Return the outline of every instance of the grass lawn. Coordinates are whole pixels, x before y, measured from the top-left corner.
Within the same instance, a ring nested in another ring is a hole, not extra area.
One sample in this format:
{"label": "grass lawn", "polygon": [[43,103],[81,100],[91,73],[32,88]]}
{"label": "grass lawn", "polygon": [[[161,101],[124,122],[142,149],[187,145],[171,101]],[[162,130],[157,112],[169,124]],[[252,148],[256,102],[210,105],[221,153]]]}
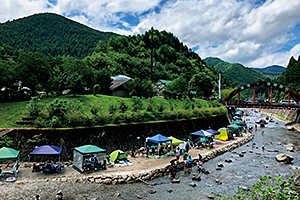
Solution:
{"label": "grass lawn", "polygon": [[[119,101],[123,100],[127,106],[131,109],[132,102],[133,102],[131,98],[123,98],[111,96],[101,95],[75,95],[77,96],[69,95],[65,95],[67,96],[52,97],[41,99],[41,103],[45,106],[51,102],[55,99],[66,99],[71,100],[75,99],[81,101],[84,111],[87,115],[91,115],[91,108],[94,106],[100,107],[104,111],[109,111],[109,105],[112,104],[119,106]],[[29,112],[27,108],[29,101],[22,101],[19,102],[0,103],[0,128],[14,128],[29,127],[25,125],[21,126],[16,124],[17,121],[21,121],[23,117],[29,117]],[[173,99],[167,100],[161,97],[155,97],[151,99],[143,99],[143,104],[146,110],[151,101],[157,106],[163,105],[164,109],[170,109],[172,106],[174,110],[184,108],[186,101],[184,100],[177,100]],[[206,108],[210,107],[210,103],[204,100],[200,99],[194,99],[194,103],[202,108]],[[46,113],[45,109],[44,113]],[[41,113],[43,116],[43,112]]]}

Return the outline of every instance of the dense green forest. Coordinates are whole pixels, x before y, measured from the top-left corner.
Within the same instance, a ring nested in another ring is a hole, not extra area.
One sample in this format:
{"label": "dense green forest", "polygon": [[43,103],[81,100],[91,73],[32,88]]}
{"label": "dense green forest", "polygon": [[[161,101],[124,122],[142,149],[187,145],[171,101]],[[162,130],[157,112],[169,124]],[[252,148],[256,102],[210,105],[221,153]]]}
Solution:
{"label": "dense green forest", "polygon": [[[42,13],[7,22],[0,24],[0,41],[18,50],[37,52],[41,52],[45,54],[50,54],[54,56],[61,55],[68,55],[81,58],[92,54],[93,51],[99,40],[102,40],[112,35],[117,36],[117,34],[98,31],[76,22],[59,15],[51,13]],[[14,51],[15,55],[17,56],[18,51]]]}
{"label": "dense green forest", "polygon": [[284,72],[282,76],[278,77],[276,81],[293,89],[297,92],[300,93],[300,54],[297,61],[294,57],[291,57],[288,65],[285,72]]}
{"label": "dense green forest", "polygon": [[224,61],[218,58],[209,57],[204,59],[207,65],[212,66],[213,66],[215,70],[223,72],[226,75],[231,78],[232,81],[234,82],[235,86],[240,86],[249,83],[255,82],[261,80],[263,81],[267,79],[269,77],[267,77],[262,73],[255,70],[251,68],[248,68],[238,63],[234,63],[232,64]]}
{"label": "dense green forest", "polygon": [[274,79],[278,77],[279,76],[281,76],[286,69],[287,68],[277,65],[271,65],[273,66],[269,66],[264,68],[253,68],[254,70],[262,72],[263,74],[271,78],[272,79]]}
{"label": "dense green forest", "polygon": [[[217,86],[217,72],[211,67],[207,66],[203,60],[194,52],[181,42],[170,32],[153,30],[153,56],[154,64],[151,70],[151,32],[150,30],[141,35],[125,36],[120,36],[116,37],[112,35],[104,40],[99,40],[92,54],[82,59],[78,59],[68,55],[58,56],[46,55],[40,52],[29,52],[20,50],[16,50],[18,55],[17,59],[13,57],[4,58],[0,60],[0,67],[3,73],[0,74],[0,85],[2,89],[0,93],[1,100],[18,100],[36,95],[36,91],[45,91],[47,94],[60,95],[64,89],[70,89],[72,93],[77,94],[95,93],[108,94],[112,94],[109,89],[111,82],[111,76],[122,74],[134,78],[126,88],[131,96],[138,96],[149,97],[154,95],[153,87],[153,83],[161,79],[173,81],[164,92],[166,97],[173,98],[188,95],[190,91],[196,91],[196,97],[210,97]],[[11,55],[12,48],[1,43],[1,49],[4,49],[3,54]],[[21,91],[25,88],[28,91]]]}

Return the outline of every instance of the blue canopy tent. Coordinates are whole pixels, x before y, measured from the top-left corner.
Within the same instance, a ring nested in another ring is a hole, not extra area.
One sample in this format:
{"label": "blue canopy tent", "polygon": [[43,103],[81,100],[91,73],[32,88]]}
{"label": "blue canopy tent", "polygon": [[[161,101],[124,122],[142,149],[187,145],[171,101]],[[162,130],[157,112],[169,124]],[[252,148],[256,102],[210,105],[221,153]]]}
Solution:
{"label": "blue canopy tent", "polygon": [[199,131],[194,132],[189,135],[199,136],[208,137],[209,137],[213,135],[214,134],[212,134],[208,132],[203,130],[199,130]]}
{"label": "blue canopy tent", "polygon": [[60,156],[62,149],[62,147],[55,146],[51,145],[43,145],[45,146],[40,146],[34,149],[30,154],[30,156]]}
{"label": "blue canopy tent", "polygon": [[171,142],[171,147],[172,145],[172,139],[171,139],[160,134],[158,134],[152,137],[146,138],[146,142],[149,142],[158,143],[158,153],[159,151],[160,147],[159,149],[161,143],[167,142]]}
{"label": "blue canopy tent", "polygon": [[158,134],[152,137],[150,137],[146,139],[147,141],[147,142],[162,143],[166,142],[170,142],[173,140],[160,134]]}
{"label": "blue canopy tent", "polygon": [[206,129],[208,130],[204,130],[207,132],[213,134],[211,135],[216,135],[220,134],[220,132],[216,130],[212,129]]}

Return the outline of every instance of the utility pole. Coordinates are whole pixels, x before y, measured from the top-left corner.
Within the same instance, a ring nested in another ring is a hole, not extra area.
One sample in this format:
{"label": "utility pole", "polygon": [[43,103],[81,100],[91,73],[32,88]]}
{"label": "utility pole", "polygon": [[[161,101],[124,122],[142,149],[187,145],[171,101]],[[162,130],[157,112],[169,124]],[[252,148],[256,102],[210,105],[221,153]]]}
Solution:
{"label": "utility pole", "polygon": [[152,82],[152,78],[153,66],[153,27],[151,27],[151,66],[150,79]]}

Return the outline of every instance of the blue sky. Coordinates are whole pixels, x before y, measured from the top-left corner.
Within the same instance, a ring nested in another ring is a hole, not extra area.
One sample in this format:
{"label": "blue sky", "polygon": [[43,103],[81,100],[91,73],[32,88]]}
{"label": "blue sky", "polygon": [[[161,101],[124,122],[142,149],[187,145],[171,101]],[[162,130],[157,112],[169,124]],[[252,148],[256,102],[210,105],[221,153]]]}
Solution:
{"label": "blue sky", "polygon": [[203,59],[208,56],[217,57],[232,63],[237,62],[249,67],[264,67],[275,64],[279,65],[286,66],[291,56],[298,58],[300,51],[300,0],[183,0],[1,0],[0,15],[0,22],[2,23],[8,20],[16,19],[37,13],[48,12],[56,13],[101,31],[111,31],[117,33],[126,35],[141,34],[153,27],[161,31],[163,30],[174,33],[181,41],[200,55]]}

